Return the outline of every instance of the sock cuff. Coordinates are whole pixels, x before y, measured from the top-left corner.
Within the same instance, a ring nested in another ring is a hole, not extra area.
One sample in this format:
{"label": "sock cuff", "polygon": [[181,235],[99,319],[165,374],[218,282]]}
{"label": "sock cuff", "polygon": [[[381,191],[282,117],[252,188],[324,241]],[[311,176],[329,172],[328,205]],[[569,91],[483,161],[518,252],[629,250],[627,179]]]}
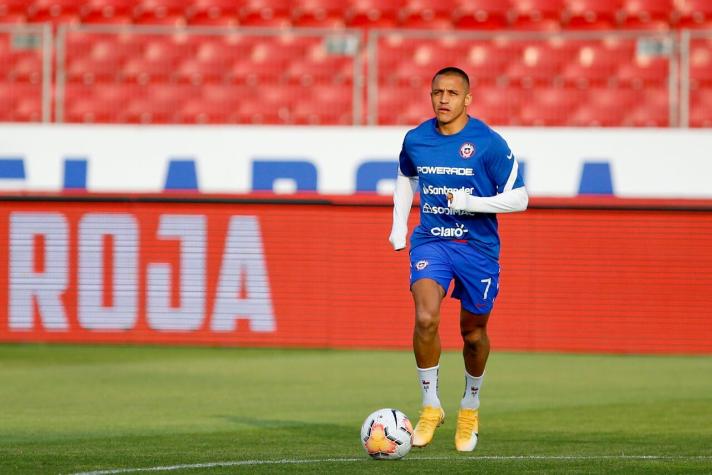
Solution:
{"label": "sock cuff", "polygon": [[436,370],[439,369],[439,363],[438,365],[428,368],[421,368],[416,366],[417,370],[420,371]]}
{"label": "sock cuff", "polygon": [[466,376],[475,379],[480,379],[484,377],[485,373],[485,371],[479,376],[474,376],[470,374],[469,373],[466,369],[464,371]]}

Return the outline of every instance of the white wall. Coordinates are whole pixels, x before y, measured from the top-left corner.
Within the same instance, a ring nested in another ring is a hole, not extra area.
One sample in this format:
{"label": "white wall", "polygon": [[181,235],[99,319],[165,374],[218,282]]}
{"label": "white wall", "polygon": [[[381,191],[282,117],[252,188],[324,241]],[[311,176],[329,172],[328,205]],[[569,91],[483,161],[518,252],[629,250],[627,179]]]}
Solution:
{"label": "white wall", "polygon": [[[354,193],[356,186],[356,174],[359,166],[368,161],[396,161],[406,128],[396,127],[363,128],[339,127],[133,126],[24,125],[0,125],[0,176],[3,176],[3,160],[22,161],[24,177],[0,178],[0,190],[61,191],[65,182],[65,160],[86,160],[86,189],[99,192],[158,192],[164,189],[170,160],[194,160],[200,192],[243,193],[252,191],[254,160],[297,160],[313,163],[317,174],[317,191],[330,194]],[[614,193],[624,197],[712,198],[712,130],[638,129],[590,129],[496,128],[507,140],[518,159],[525,164],[527,186],[533,196],[572,196],[578,193],[584,161],[609,163]],[[290,181],[277,182],[277,190],[290,190]],[[389,193],[389,181],[378,182],[381,193]]]}

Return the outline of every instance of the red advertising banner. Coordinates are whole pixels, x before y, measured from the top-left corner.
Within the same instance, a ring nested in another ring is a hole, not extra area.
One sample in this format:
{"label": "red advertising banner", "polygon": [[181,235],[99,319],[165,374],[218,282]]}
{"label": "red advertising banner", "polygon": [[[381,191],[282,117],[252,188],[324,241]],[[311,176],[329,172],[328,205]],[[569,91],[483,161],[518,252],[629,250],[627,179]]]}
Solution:
{"label": "red advertising banner", "polygon": [[[408,287],[408,254],[392,251],[387,240],[392,218],[388,198],[283,199],[201,197],[188,199],[136,196],[129,199],[91,196],[5,199],[0,206],[0,341],[151,343],[268,346],[410,348],[413,310]],[[712,204],[707,202],[674,202],[604,199],[539,200],[532,200],[528,212],[501,216],[502,254],[501,290],[491,320],[491,340],[497,349],[653,353],[712,353]],[[457,302],[447,298],[443,308],[441,335],[444,348],[460,348]]]}

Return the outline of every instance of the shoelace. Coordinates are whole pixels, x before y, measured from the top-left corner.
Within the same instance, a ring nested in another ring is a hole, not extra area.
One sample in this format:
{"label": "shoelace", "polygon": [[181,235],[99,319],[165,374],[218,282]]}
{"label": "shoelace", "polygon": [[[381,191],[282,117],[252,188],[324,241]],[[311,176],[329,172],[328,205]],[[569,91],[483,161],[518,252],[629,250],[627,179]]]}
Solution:
{"label": "shoelace", "polygon": [[434,418],[427,417],[423,418],[425,411],[420,410],[419,419],[419,425],[424,429],[430,430],[436,427],[440,420],[440,416],[438,413]]}
{"label": "shoelace", "polygon": [[457,424],[457,436],[459,437],[470,436],[474,430],[475,423],[477,419],[473,416],[471,417],[467,416],[461,417],[459,422],[461,422]]}

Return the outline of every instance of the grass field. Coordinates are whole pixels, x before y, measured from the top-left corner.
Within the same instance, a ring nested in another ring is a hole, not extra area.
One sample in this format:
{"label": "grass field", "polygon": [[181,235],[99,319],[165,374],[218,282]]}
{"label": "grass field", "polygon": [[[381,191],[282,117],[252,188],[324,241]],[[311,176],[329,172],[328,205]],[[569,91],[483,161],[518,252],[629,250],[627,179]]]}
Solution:
{"label": "grass field", "polygon": [[0,473],[142,473],[141,468],[160,473],[333,473],[473,473],[712,473],[712,357],[604,356],[493,352],[482,392],[480,444],[474,454],[460,455],[453,448],[454,418],[462,389],[462,362],[458,353],[445,353],[441,362],[440,394],[449,417],[429,448],[415,449],[402,461],[382,462],[369,460],[359,443],[359,428],[366,415],[380,407],[398,407],[416,421],[420,398],[412,357],[409,352],[140,347],[0,345]]}

